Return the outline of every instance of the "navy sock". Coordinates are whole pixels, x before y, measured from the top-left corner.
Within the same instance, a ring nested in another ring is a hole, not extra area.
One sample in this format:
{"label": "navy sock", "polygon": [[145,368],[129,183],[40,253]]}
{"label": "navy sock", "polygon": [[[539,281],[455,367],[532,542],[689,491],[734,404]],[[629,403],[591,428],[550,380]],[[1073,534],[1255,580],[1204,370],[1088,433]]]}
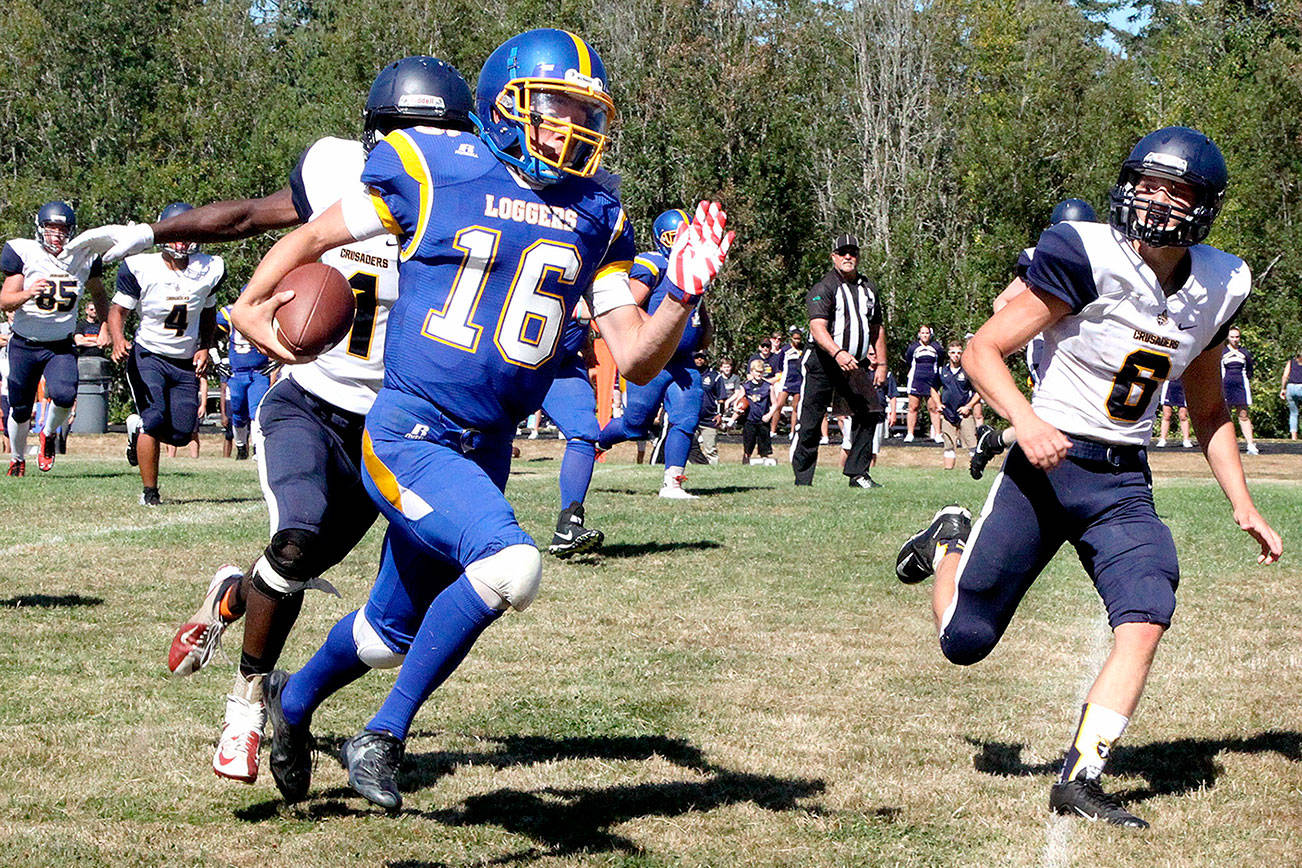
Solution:
{"label": "navy sock", "polygon": [[571,439],[566,444],[559,475],[560,501],[564,507],[576,502],[581,503],[585,500],[590,484],[595,463],[596,449],[594,444],[585,440]]}
{"label": "navy sock", "polygon": [[336,623],[323,644],[303,668],[291,675],[281,692],[281,703],[286,719],[290,724],[297,725],[309,720],[317,707],[333,693],[365,674],[370,669],[357,655],[353,634],[353,620],[360,614],[355,610]]}
{"label": "navy sock", "polygon": [[382,706],[365,728],[371,731],[387,732],[400,739],[405,739],[412,721],[424,701],[458,666],[483,630],[502,614],[484,603],[466,576],[462,576],[434,599],[426,613],[392,689]]}

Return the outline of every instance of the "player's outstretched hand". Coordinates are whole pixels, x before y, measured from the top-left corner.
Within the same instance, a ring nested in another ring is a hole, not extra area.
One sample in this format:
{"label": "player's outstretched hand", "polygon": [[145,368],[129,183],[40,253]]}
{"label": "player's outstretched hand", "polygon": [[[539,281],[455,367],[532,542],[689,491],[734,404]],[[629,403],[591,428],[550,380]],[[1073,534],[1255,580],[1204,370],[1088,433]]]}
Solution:
{"label": "player's outstretched hand", "polygon": [[154,235],[151,226],[146,223],[131,223],[126,225],[116,224],[105,225],[80,233],[67,244],[65,252],[69,257],[84,261],[94,256],[101,256],[105,262],[113,262],[144,250],[154,245]]}
{"label": "player's outstretched hand", "polygon": [[1071,443],[1067,436],[1031,412],[1027,418],[1016,420],[1017,440],[1023,452],[1032,465],[1042,470],[1047,471],[1055,469],[1066,455]]}
{"label": "player's outstretched hand", "polygon": [[1277,562],[1282,554],[1282,540],[1280,536],[1253,507],[1236,510],[1234,517],[1237,524],[1241,529],[1253,537],[1260,544],[1260,552],[1257,558],[1258,564],[1267,565]]}
{"label": "player's outstretched hand", "polygon": [[697,206],[692,223],[678,232],[669,254],[669,279],[686,300],[700,297],[722,267],[735,234],[726,230],[727,215],[718,202],[700,201]]}
{"label": "player's outstretched hand", "polygon": [[231,310],[231,322],[233,327],[241,333],[271,359],[287,364],[298,364],[313,360],[315,355],[301,356],[295,355],[280,342],[276,334],[275,315],[277,309],[295,297],[292,289],[272,294],[261,300],[250,300],[248,291],[242,295]]}

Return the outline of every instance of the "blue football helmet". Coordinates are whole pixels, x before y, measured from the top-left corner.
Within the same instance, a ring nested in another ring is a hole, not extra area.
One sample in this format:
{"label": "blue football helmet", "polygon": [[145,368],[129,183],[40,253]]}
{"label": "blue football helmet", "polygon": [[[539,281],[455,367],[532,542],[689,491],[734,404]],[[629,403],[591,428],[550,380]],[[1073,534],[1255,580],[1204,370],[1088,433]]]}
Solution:
{"label": "blue football helmet", "polygon": [[[1116,186],[1110,192],[1109,223],[1125,236],[1153,247],[1174,246],[1186,247],[1199,243],[1206,238],[1221,207],[1229,173],[1221,151],[1211,139],[1202,133],[1186,127],[1173,126],[1158,130],[1143,137],[1134,147],[1122,166]],[[1189,209],[1136,194],[1137,186],[1143,176],[1152,176],[1184,182],[1194,189],[1194,203]]]}
{"label": "blue football helmet", "polygon": [[425,125],[476,132],[476,127],[472,120],[473,102],[468,84],[452,65],[440,59],[428,56],[411,56],[390,64],[380,71],[370,89],[364,110],[362,143],[368,154],[381,136],[394,129]]}
{"label": "blue football helmet", "polygon": [[76,232],[76,217],[74,209],[66,201],[54,200],[45,203],[39,209],[35,218],[35,238],[49,254],[57,256],[61,253],[66,243]]}
{"label": "blue football helmet", "polygon": [[[586,42],[565,30],[537,29],[515,36],[498,47],[486,60],[477,82],[475,118],[483,140],[498,158],[540,184],[558,183],[568,175],[591,178],[599,168],[614,107],[604,63]],[[538,140],[546,133],[553,140],[545,145]]]}
{"label": "blue football helmet", "polygon": [[1091,205],[1083,200],[1076,198],[1069,198],[1058,203],[1052,211],[1050,221],[1051,225],[1066,221],[1087,222],[1097,222],[1097,214]]}
{"label": "blue football helmet", "polygon": [[691,220],[683,209],[672,209],[663,212],[657,216],[653,222],[653,234],[657,248],[661,254],[667,256],[681,228]]}
{"label": "blue football helmet", "polygon": [[[199,251],[200,245],[196,242],[177,241],[164,243],[161,251],[164,257],[175,261],[182,260]],[[194,206],[184,202],[173,202],[162,209],[156,222],[161,222],[177,215],[193,210]]]}

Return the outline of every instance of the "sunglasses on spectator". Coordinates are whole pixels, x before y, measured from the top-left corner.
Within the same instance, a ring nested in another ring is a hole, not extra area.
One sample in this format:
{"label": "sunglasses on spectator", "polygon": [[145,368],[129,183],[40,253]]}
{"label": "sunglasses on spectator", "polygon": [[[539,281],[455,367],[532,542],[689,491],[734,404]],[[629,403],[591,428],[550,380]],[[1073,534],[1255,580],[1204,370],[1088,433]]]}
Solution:
{"label": "sunglasses on spectator", "polygon": [[859,248],[843,248],[835,251],[836,255],[844,257],[853,257],[857,258],[859,255]]}

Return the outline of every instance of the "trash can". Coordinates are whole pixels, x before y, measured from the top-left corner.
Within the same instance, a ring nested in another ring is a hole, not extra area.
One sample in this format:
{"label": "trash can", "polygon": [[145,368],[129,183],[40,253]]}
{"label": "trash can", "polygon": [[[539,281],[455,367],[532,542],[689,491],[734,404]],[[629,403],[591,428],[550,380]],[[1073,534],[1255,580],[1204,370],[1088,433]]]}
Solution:
{"label": "trash can", "polygon": [[108,359],[101,355],[82,355],[78,360],[78,382],[76,412],[72,430],[79,434],[102,434],[107,432],[109,397],[113,368]]}

